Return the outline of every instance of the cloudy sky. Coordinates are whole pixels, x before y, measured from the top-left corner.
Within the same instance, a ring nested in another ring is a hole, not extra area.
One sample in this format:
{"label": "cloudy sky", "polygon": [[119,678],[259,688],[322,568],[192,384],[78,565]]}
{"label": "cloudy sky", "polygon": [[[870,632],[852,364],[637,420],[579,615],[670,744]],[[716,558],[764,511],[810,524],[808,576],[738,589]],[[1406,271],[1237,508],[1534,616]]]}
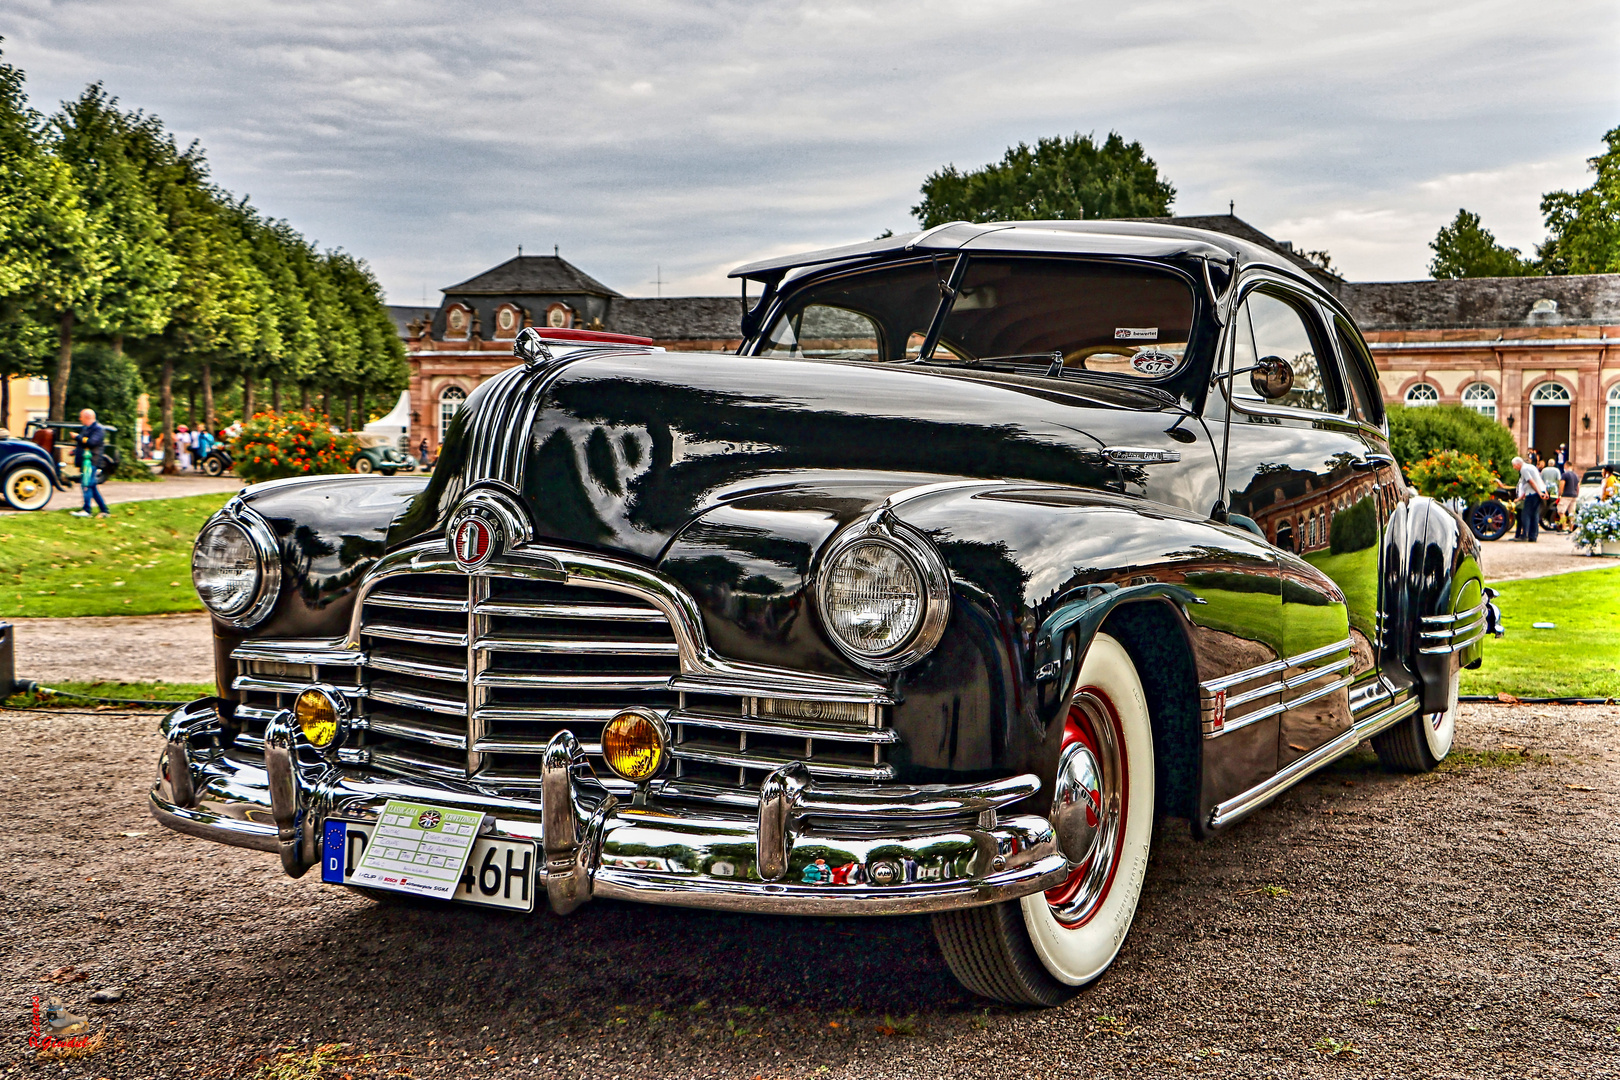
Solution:
{"label": "cloudy sky", "polygon": [[1306,2],[947,0],[630,2],[465,4],[444,0],[0,0],[5,58],[26,70],[35,104],[46,110],[98,79],[127,105],[155,112],[184,140],[201,139],[219,182],[314,238],[368,258],[394,303],[413,303],[516,252],[552,249],[629,295],[686,294],[730,294],[725,271],[751,258],[908,230],[922,177],[948,162],[969,168],[996,159],[1008,145],[1046,135],[1115,130],[1142,143],[1177,189],[1177,213],[1236,212],[1276,237],[1328,252],[1352,280],[1424,277],[1429,238],[1463,205],[1478,212],[1503,241],[1529,250],[1543,235],[1537,205],[1544,191],[1587,184],[1585,160],[1620,118],[1620,7],[1611,0],[1430,0]]}

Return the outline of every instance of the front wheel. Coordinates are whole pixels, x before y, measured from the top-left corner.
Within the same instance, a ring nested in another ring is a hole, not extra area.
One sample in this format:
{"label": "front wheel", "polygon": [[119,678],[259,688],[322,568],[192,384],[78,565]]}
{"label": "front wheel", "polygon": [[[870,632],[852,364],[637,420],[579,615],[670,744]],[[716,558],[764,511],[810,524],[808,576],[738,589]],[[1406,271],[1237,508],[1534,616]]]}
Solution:
{"label": "front wheel", "polygon": [[1512,517],[1502,503],[1494,499],[1490,499],[1470,509],[1467,515],[1467,521],[1471,531],[1480,541],[1493,541],[1501,538],[1506,532],[1512,522]]}
{"label": "front wheel", "polygon": [[354,472],[360,474],[369,474],[374,471],[375,467],[371,459],[363,455],[358,455],[351,461],[351,467]]}
{"label": "front wheel", "polygon": [[1136,912],[1150,852],[1154,804],[1154,755],[1150,719],[1142,687],[1130,657],[1114,638],[1099,633],[1089,648],[1079,674],[1062,735],[1052,817],[1071,869],[1067,881],[1050,890],[1012,902],[939,914],[932,919],[936,936],[952,973],[974,993],[1014,1005],[1055,1006],[1101,975],[1115,959]]}
{"label": "front wheel", "polygon": [[23,465],[8,471],[0,485],[0,492],[7,503],[17,510],[32,511],[41,509],[50,501],[54,488],[51,480],[43,468],[35,465]]}

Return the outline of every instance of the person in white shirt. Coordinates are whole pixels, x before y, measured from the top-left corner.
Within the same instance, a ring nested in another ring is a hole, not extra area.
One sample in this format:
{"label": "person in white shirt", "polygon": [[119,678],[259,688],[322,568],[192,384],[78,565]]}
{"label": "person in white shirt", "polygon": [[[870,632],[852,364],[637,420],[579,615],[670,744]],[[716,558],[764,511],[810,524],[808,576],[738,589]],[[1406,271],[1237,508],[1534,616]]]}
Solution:
{"label": "person in white shirt", "polygon": [[1546,486],[1540,471],[1532,464],[1517,456],[1511,461],[1519,473],[1517,492],[1520,502],[1519,512],[1525,541],[1536,542],[1539,536],[1539,523],[1541,502],[1546,493]]}

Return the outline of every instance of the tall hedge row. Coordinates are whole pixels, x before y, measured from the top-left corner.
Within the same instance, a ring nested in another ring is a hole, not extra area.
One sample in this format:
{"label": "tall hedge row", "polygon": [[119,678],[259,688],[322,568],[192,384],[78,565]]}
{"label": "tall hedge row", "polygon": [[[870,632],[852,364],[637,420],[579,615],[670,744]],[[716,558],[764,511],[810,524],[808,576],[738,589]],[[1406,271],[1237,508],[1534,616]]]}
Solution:
{"label": "tall hedge row", "polygon": [[1455,450],[1470,454],[1485,462],[1500,478],[1509,479],[1514,476],[1511,460],[1518,452],[1513,436],[1508,429],[1495,420],[1458,405],[1408,407],[1390,404],[1387,408],[1391,449],[1405,473],[1414,465],[1441,450]]}

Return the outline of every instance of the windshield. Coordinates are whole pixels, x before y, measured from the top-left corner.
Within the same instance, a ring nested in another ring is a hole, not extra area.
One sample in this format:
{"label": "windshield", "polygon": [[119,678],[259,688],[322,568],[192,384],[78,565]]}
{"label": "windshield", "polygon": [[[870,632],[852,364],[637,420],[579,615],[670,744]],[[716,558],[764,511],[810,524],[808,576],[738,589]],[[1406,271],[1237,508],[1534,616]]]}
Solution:
{"label": "windshield", "polygon": [[[1190,285],[1174,274],[1132,264],[1071,260],[1003,257],[971,259],[943,323],[932,362],[1058,376],[1087,371],[1135,379],[1157,379],[1173,374],[1183,363],[1195,311]],[[794,295],[765,334],[759,354],[884,362],[916,360],[939,308],[953,259],[855,272],[814,284]]]}

